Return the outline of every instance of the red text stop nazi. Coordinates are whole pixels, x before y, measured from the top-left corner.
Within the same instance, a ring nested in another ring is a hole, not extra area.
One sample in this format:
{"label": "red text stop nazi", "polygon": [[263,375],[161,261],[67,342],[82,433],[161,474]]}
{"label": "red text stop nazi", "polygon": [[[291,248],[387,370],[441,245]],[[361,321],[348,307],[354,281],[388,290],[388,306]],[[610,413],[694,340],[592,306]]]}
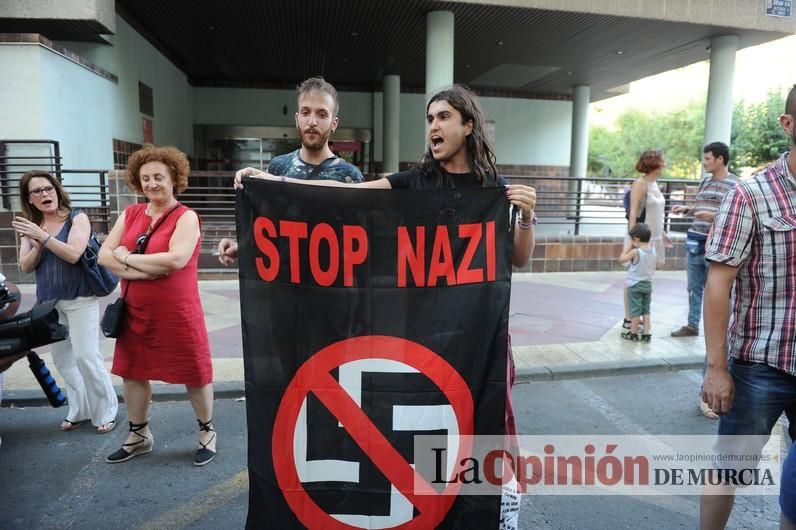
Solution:
{"label": "red text stop nazi", "polygon": [[[302,263],[308,263],[312,281],[321,286],[329,286],[342,281],[343,286],[354,286],[355,269],[367,262],[370,248],[367,231],[359,225],[344,225],[336,229],[329,224],[321,223],[310,226],[307,222],[281,220],[277,223],[262,215],[254,221],[254,238],[257,249],[262,255],[254,258],[258,274],[263,281],[270,282],[277,279],[281,270],[289,270],[289,281],[293,283],[308,282],[309,278],[302,278]],[[398,226],[395,240],[397,261],[395,275],[398,287],[434,287],[440,285],[456,285],[496,281],[495,221],[484,223],[412,227]],[[287,263],[283,263],[278,246],[280,238],[288,244]]]}

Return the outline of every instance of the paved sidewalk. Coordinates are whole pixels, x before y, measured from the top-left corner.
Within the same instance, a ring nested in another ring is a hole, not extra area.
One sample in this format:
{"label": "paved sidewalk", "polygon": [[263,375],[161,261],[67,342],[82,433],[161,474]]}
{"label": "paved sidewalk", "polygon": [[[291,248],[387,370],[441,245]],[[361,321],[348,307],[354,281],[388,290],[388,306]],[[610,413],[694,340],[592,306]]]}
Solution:
{"label": "paved sidewalk", "polygon": [[[685,271],[660,271],[655,276],[652,300],[653,341],[648,344],[625,341],[619,337],[623,315],[622,297],[624,272],[598,272],[515,274],[513,280],[510,327],[519,380],[555,379],[604,375],[635,371],[662,371],[701,367],[704,352],[703,336],[673,339],[668,334],[685,323],[688,314]],[[242,396],[244,390],[241,330],[237,280],[200,281],[200,289],[213,355],[216,394],[220,397]],[[43,394],[23,359],[4,373],[3,405],[45,403]],[[184,386],[155,383],[155,399],[185,399]],[[30,307],[34,299],[34,285],[22,285],[23,299],[22,311]],[[113,340],[102,337],[101,350],[109,368],[113,353]],[[47,347],[36,350],[57,376]],[[103,300],[101,309],[114,300],[112,296]],[[121,380],[114,376],[113,381],[120,392]]]}

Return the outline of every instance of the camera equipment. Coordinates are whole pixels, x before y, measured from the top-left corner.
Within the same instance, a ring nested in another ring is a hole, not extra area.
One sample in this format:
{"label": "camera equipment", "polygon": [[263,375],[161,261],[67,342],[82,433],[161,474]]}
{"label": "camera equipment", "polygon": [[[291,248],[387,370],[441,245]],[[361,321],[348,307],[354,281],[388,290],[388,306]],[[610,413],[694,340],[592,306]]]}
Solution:
{"label": "camera equipment", "polygon": [[58,322],[58,314],[55,308],[56,301],[47,301],[35,306],[29,311],[13,317],[21,301],[19,289],[12,283],[5,281],[5,277],[0,273],[0,358],[26,353],[32,371],[52,406],[57,407],[65,403],[66,399],[44,363],[35,352],[29,351],[33,348],[64,340],[67,336],[67,328]]}
{"label": "camera equipment", "polygon": [[44,362],[36,353],[31,351],[27,356],[30,368],[39,383],[52,407],[56,408],[66,404],[66,398],[50,373]]}
{"label": "camera equipment", "polygon": [[15,314],[19,306],[21,299],[20,290],[12,283],[5,283],[5,278],[0,272],[0,320],[3,320]]}
{"label": "camera equipment", "polygon": [[55,309],[55,301],[47,301],[33,307],[28,312],[0,321],[0,356],[11,355],[62,340],[67,337],[67,328],[58,322],[58,315]]}

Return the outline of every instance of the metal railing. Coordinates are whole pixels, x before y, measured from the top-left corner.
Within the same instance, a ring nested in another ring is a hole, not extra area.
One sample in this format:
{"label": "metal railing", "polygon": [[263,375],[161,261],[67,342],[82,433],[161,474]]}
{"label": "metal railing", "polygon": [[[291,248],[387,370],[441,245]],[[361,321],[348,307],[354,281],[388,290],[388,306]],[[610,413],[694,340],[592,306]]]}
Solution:
{"label": "metal railing", "polygon": [[[506,180],[511,184],[527,184],[536,187],[537,199],[536,212],[540,225],[558,225],[564,231],[577,235],[583,233],[586,228],[589,233],[596,235],[603,231],[605,235],[617,233],[617,230],[606,230],[610,227],[620,227],[622,235],[627,222],[623,202],[624,196],[636,179],[630,178],[587,178],[532,176],[507,176]],[[672,208],[677,205],[690,204],[694,199],[700,181],[684,179],[660,179],[658,184],[665,199],[664,226],[666,231],[685,232],[692,222],[693,218],[672,213]]]}
{"label": "metal railing", "polygon": [[60,146],[58,141],[50,140],[13,139],[0,140],[0,195],[2,195],[2,206],[7,210],[19,209],[13,198],[18,195],[17,190],[19,178],[27,171],[36,169],[46,171],[52,174],[61,181],[61,163]]}
{"label": "metal railing", "polygon": [[196,210],[201,216],[204,224],[228,224],[234,227],[235,221],[235,193],[232,185],[234,172],[210,171],[193,171],[189,178],[189,187],[179,196],[180,202]]}
{"label": "metal railing", "polygon": [[[536,212],[539,219],[538,234],[557,234],[624,235],[626,224],[623,197],[635,179],[630,178],[586,178],[512,175],[505,178],[510,183],[533,185],[538,195]],[[222,237],[235,237],[235,194],[231,184],[234,171],[195,171],[190,174],[188,189],[180,195],[180,201],[200,213],[203,224],[203,249],[211,251]],[[81,184],[68,183],[63,186],[70,194],[73,206],[85,210],[92,219],[94,230],[99,233],[106,233],[110,230],[111,218],[107,170],[62,169],[54,158],[49,165],[42,161],[42,169],[48,169],[63,179],[70,175],[96,175],[96,181]],[[673,205],[691,203],[698,188],[698,181],[666,179],[657,181],[666,200],[664,219],[666,231],[684,232],[692,222],[692,218],[671,214]],[[7,158],[0,160],[0,175],[2,179],[0,197],[6,209],[18,210],[18,183],[22,173],[31,168],[29,164]]]}
{"label": "metal railing", "polygon": [[[533,185],[536,189],[537,195],[536,213],[539,219],[538,233],[555,234],[559,233],[605,235],[623,235],[626,231],[626,223],[623,196],[635,180],[631,178],[588,178],[533,176],[506,176],[508,183]],[[203,221],[205,246],[209,248],[216,245],[219,239],[234,234],[235,220],[235,195],[232,186],[233,172],[212,172],[194,171],[189,178],[189,187],[180,197],[181,202],[197,210]],[[684,232],[692,222],[692,218],[673,214],[671,210],[673,206],[692,202],[698,187],[698,180],[682,180],[667,179],[657,181],[666,200],[664,219],[666,231]]]}
{"label": "metal railing", "polygon": [[[96,169],[63,169],[59,143],[53,140],[0,140],[0,201],[4,210],[19,211],[19,182],[23,175],[30,170],[41,170],[46,171],[62,182],[64,189],[69,193],[72,206],[86,212],[91,220],[94,231],[101,234],[108,233],[110,226],[110,207],[107,171]],[[69,176],[84,177],[79,179],[70,179]],[[43,154],[46,150],[50,154]],[[68,182],[74,180],[81,182]]]}
{"label": "metal railing", "polygon": [[[587,178],[513,175],[505,177],[509,183],[521,183],[535,186],[537,193],[538,233],[554,234],[558,233],[604,235],[624,235],[626,223],[623,198],[635,179],[630,178]],[[70,194],[74,206],[87,210],[93,220],[95,232],[105,233],[109,232],[111,217],[107,170],[62,169],[59,143],[51,140],[0,140],[0,199],[7,210],[18,210],[18,179],[29,169],[43,169],[51,172],[63,182],[67,175],[96,175],[96,179],[84,178],[79,182],[67,182],[64,186]],[[205,248],[215,247],[220,238],[235,235],[235,195],[231,185],[234,171],[193,171],[189,179],[189,188],[179,197],[183,203],[199,212],[202,218]],[[675,215],[671,212],[673,205],[691,203],[697,190],[698,180],[659,179],[659,185],[666,200],[664,222],[666,231],[685,231],[692,221],[690,217]],[[37,150],[48,150],[47,156],[36,154]]]}
{"label": "metal railing", "polygon": [[[96,175],[96,183],[84,184],[63,183],[63,188],[69,195],[72,208],[83,210],[88,215],[92,222],[92,229],[99,234],[105,234],[109,232],[111,220],[110,215],[110,205],[107,175],[107,170],[61,169],[59,173],[63,176],[68,175]],[[19,178],[12,179],[8,178],[3,180],[2,195],[2,204],[6,210],[19,211]]]}

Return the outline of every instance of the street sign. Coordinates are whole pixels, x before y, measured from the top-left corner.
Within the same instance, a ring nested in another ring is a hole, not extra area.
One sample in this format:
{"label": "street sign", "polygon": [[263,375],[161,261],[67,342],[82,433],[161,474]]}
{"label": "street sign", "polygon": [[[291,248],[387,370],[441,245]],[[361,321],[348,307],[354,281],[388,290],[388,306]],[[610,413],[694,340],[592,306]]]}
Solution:
{"label": "street sign", "polygon": [[765,12],[767,16],[784,17],[786,18],[791,16],[792,0],[766,0],[765,7]]}

